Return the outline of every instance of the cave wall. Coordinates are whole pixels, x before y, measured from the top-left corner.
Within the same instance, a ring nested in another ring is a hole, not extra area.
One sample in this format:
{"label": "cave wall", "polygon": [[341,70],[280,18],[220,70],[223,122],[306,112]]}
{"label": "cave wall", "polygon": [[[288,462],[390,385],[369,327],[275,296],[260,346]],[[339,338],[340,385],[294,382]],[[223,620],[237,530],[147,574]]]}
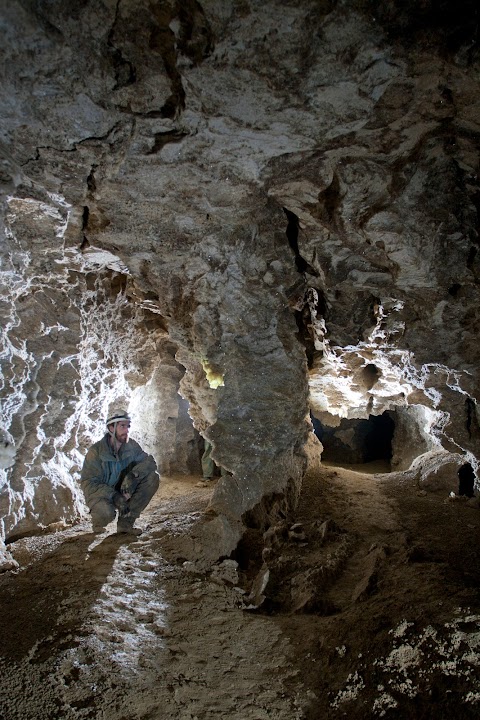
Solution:
{"label": "cave wall", "polygon": [[[132,436],[141,438],[146,449],[154,454],[161,469],[188,472],[186,459],[176,458],[178,416],[188,416],[185,408],[180,408],[179,385],[184,369],[174,360],[175,347],[165,341],[166,334],[158,317],[129,298],[129,277],[124,273],[78,259],[67,264],[61,240],[68,221],[68,211],[53,202],[16,199],[9,201],[6,217],[7,241],[2,269],[2,307],[6,321],[2,330],[2,424],[9,428],[16,444],[16,461],[12,468],[1,470],[0,511],[2,518],[2,536],[9,540],[55,525],[73,522],[86,511],[78,484],[79,472],[87,446],[105,433],[104,421],[112,402],[119,398],[131,409],[133,419]],[[188,440],[184,426],[181,444],[194,438],[194,430],[190,420]]]}
{"label": "cave wall", "polygon": [[[477,11],[474,2],[374,3],[367,0],[290,1],[268,0],[105,1],[15,0],[2,4],[4,77],[0,92],[2,173],[0,177],[2,208],[11,214],[1,249],[6,317],[15,319],[3,326],[4,376],[1,419],[18,444],[17,462],[4,478],[1,515],[45,523],[41,485],[51,473],[53,437],[62,432],[69,453],[67,472],[80,463],[83,443],[76,430],[80,415],[93,428],[100,407],[78,382],[79,367],[90,367],[81,342],[86,306],[102,323],[101,282],[110,276],[109,296],[115,305],[120,275],[128,315],[135,327],[121,383],[112,385],[112,367],[99,365],[103,381],[115,392],[126,392],[149,412],[137,425],[158,453],[163,446],[162,469],[170,468],[174,454],[192,468],[199,433],[213,442],[215,460],[232,474],[218,485],[213,498],[210,532],[217,552],[228,554],[238,541],[247,513],[266,498],[285,492],[293,503],[301,482],[309,407],[327,424],[419,406],[431,412],[426,446],[420,442],[413,455],[433,443],[450,452],[469,452],[475,465],[478,454],[478,163],[479,113]],[[76,514],[75,485],[65,484],[58,514],[70,519]],[[195,430],[173,396],[177,380]],[[188,448],[181,451],[175,427]]]}

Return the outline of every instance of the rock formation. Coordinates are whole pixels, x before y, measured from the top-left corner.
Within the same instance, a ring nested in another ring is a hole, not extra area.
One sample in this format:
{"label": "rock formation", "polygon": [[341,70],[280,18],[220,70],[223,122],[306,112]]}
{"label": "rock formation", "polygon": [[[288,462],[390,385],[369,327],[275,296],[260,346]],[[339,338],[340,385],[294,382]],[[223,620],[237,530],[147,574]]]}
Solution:
{"label": "rock formation", "polygon": [[1,470],[0,513],[5,540],[36,532],[52,524],[73,522],[85,511],[76,480],[86,446],[100,435],[107,406],[116,395],[127,398],[137,431],[166,473],[198,469],[201,436],[213,444],[215,461],[230,473],[218,483],[200,544],[206,559],[229,555],[251,521],[265,530],[283,508],[295,503],[306,464],[305,444],[312,431],[309,412],[339,447],[357,453],[354,422],[388,414],[394,426],[391,441],[392,467],[406,470],[425,453],[432,473],[446,462],[460,465],[465,456],[476,469],[479,454],[478,363],[478,174],[479,104],[477,12],[475,2],[372,2],[368,0],[230,0],[70,0],[5,0],[1,3],[3,80],[0,92],[3,228],[1,251],[2,361],[1,426],[13,436],[16,450],[15,466]]}

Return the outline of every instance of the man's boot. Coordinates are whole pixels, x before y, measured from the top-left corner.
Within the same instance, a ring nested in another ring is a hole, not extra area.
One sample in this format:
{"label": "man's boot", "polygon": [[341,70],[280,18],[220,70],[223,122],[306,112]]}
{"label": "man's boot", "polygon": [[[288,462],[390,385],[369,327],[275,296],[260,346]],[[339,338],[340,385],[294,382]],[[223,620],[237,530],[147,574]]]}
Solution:
{"label": "man's boot", "polygon": [[135,518],[125,517],[119,517],[117,523],[117,533],[122,534],[128,534],[138,536],[142,534],[142,530],[140,528],[134,527]]}

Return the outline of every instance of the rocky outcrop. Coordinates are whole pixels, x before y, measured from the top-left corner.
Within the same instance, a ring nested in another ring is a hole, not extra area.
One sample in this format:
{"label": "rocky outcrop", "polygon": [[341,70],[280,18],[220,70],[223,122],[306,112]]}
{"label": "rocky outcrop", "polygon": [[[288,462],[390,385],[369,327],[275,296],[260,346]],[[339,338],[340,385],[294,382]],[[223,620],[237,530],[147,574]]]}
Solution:
{"label": "rocky outcrop", "polygon": [[[140,430],[164,471],[193,469],[198,459],[199,433],[214,444],[214,460],[229,472],[213,496],[207,543],[217,555],[229,555],[257,506],[265,529],[273,519],[278,494],[294,503],[304,469],[309,407],[326,427],[398,410],[399,424],[393,443],[396,466],[401,469],[432,446],[467,454],[476,468],[478,451],[478,82],[478,57],[471,3],[454,13],[452,3],[422,3],[421,9],[389,2],[380,9],[364,1],[287,3],[265,2],[94,2],[41,4],[18,0],[3,7],[5,76],[0,99],[2,122],[2,184],[7,232],[1,253],[4,293],[2,423],[13,434],[18,450],[15,468],[4,472],[0,501],[5,536],[29,532],[59,520],[70,522],[83,511],[75,480],[85,447],[99,431],[98,419],[115,393],[128,397]],[[419,444],[402,451],[404,438],[418,438]]]}

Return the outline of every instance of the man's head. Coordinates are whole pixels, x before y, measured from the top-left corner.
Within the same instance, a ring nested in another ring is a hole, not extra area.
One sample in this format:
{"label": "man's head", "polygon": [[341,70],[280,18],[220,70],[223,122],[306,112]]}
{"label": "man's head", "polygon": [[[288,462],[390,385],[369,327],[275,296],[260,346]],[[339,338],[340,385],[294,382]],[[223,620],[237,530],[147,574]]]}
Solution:
{"label": "man's head", "polygon": [[110,414],[106,421],[107,429],[111,437],[116,439],[119,443],[128,443],[128,435],[131,422],[131,419],[127,412],[123,410],[116,410]]}

